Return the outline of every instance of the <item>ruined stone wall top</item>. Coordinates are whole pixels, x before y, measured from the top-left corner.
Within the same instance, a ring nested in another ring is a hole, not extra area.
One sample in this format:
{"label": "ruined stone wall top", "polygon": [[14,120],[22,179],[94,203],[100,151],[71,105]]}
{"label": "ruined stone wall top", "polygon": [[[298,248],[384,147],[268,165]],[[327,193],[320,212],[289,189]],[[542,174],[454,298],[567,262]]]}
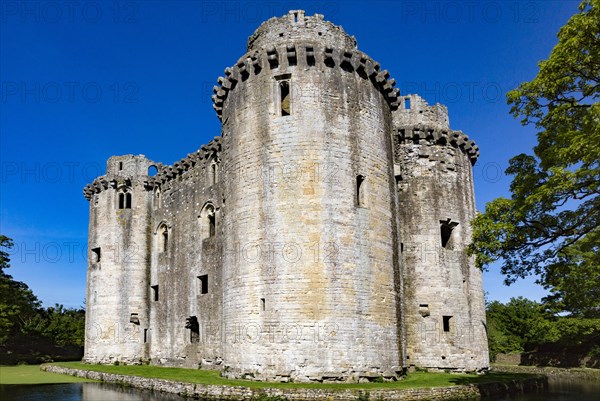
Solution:
{"label": "ruined stone wall top", "polygon": [[441,104],[437,103],[431,106],[422,98],[418,95],[414,94],[400,96],[398,103],[399,107],[394,113],[394,123],[396,127],[402,127],[420,125],[426,125],[435,127],[441,129],[449,129],[450,127],[447,107]]}
{"label": "ruined stone wall top", "polygon": [[249,37],[247,47],[248,51],[269,47],[277,46],[284,43],[297,42],[319,42],[325,45],[337,48],[350,49],[354,49],[358,46],[354,37],[347,34],[342,27],[334,25],[333,23],[324,20],[324,16],[320,14],[316,14],[312,16],[305,16],[304,10],[292,10],[280,18],[274,17],[261,24],[251,37]]}

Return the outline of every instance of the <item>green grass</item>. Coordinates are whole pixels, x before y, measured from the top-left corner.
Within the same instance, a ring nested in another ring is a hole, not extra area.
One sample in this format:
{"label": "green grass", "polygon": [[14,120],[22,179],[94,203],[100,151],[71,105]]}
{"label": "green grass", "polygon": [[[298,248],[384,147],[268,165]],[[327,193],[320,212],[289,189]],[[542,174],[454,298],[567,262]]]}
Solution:
{"label": "green grass", "polygon": [[64,375],[46,372],[40,370],[40,365],[21,365],[17,366],[0,366],[0,384],[46,384],[63,383],[86,382],[90,382],[91,380]]}
{"label": "green grass", "polygon": [[407,378],[395,382],[373,383],[329,383],[325,384],[319,383],[269,383],[246,380],[232,380],[221,377],[218,371],[160,367],[145,365],[120,366],[108,365],[94,365],[77,362],[61,362],[51,364],[63,367],[134,376],[156,378],[184,382],[214,385],[243,386],[251,388],[304,388],[340,390],[349,389],[371,390],[378,389],[391,389],[437,387],[458,385],[508,381],[516,379],[535,377],[535,375],[518,373],[506,373],[498,372],[485,375],[417,372],[409,374]]}

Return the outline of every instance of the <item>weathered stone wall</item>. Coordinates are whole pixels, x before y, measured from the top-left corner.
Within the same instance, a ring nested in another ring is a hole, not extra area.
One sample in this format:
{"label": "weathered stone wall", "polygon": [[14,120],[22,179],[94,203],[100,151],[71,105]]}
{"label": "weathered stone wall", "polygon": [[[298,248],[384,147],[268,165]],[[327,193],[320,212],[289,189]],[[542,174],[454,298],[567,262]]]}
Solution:
{"label": "weathered stone wall", "polygon": [[[399,287],[399,259],[396,250],[396,196],[393,183],[390,104],[381,87],[369,79],[365,71],[366,56],[350,49],[325,47],[302,40],[318,36],[311,25],[285,17],[275,23],[287,32],[294,32],[283,45],[265,49],[267,42],[254,42],[255,53],[248,53],[222,82],[235,82],[222,103],[224,180],[227,213],[224,219],[224,320],[228,326],[224,355],[228,376],[304,381],[315,380],[357,380],[361,377],[394,376],[402,369],[398,324]],[[291,93],[287,101],[281,93],[281,85],[287,85]],[[282,112],[282,104],[288,101],[290,110]]]}
{"label": "weathered stone wall", "polygon": [[90,204],[89,248],[88,287],[86,302],[86,339],[84,360],[107,363],[118,361],[136,363],[148,357],[147,346],[143,341],[143,329],[148,327],[148,283],[149,251],[147,247],[149,235],[151,195],[145,187],[149,166],[155,164],[143,156],[126,155],[110,158],[107,164],[107,174],[94,182],[95,190],[88,193]]}
{"label": "weathered stone wall", "polygon": [[[404,312],[407,340],[407,360],[410,365],[429,368],[471,370],[485,369],[489,366],[481,272],[475,268],[473,259],[467,256],[465,251],[472,234],[470,222],[475,215],[472,168],[471,164],[477,157],[477,149],[462,132],[450,130],[439,113],[430,113],[431,121],[426,117],[432,110],[422,99],[412,96],[411,109],[400,109],[395,112],[396,131],[395,146],[397,180],[400,203],[400,218],[404,271]],[[411,125],[400,125],[408,120]]]}
{"label": "weathered stone wall", "polygon": [[[222,295],[221,232],[222,200],[220,174],[220,160],[218,143],[213,141],[207,148],[184,160],[171,172],[161,172],[154,181],[152,227],[152,252],[150,282],[151,317],[149,330],[150,356],[153,364],[193,367],[218,367],[222,356],[220,332],[222,311]],[[195,317],[199,326],[193,329],[188,322]],[[165,231],[167,236],[167,244],[165,245]],[[155,293],[158,287],[158,300]]]}
{"label": "weathered stone wall", "polygon": [[[417,95],[400,96],[388,72],[356,47],[355,39],[319,15],[307,17],[299,10],[264,23],[247,42],[249,51],[220,77],[214,91],[214,107],[222,123],[222,135],[171,166],[158,165],[142,156],[118,156],[108,160],[107,173],[86,187],[84,193],[90,204],[88,291],[86,361],[140,363],[221,369],[226,376],[289,381],[363,381],[382,376],[392,378],[407,365],[444,369],[475,370],[487,368],[487,347],[481,274],[463,252],[471,234],[469,223],[474,214],[471,164],[478,158],[478,147],[461,132],[449,130],[448,113],[443,105],[430,106]],[[447,246],[440,245],[440,224],[453,229]],[[447,331],[443,330],[443,316],[451,316]],[[148,167],[157,166],[158,174],[149,175]]]}

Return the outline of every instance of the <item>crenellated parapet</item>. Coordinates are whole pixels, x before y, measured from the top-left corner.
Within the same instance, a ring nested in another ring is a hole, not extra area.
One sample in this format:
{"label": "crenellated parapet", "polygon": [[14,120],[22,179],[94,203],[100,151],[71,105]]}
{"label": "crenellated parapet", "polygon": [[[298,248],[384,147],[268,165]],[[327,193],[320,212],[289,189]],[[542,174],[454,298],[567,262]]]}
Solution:
{"label": "crenellated parapet", "polygon": [[[145,174],[133,177],[143,184],[145,189],[150,190],[180,176],[188,171],[198,164],[214,158],[219,158],[219,154],[221,150],[221,137],[217,136],[207,144],[203,145],[195,152],[189,154],[185,157],[171,165],[162,165],[161,163],[151,164],[152,166],[157,168],[158,172],[155,176]],[[123,183],[129,183],[128,186],[131,186],[132,177],[126,178],[120,175],[109,172],[108,174],[99,177],[85,187],[83,191],[85,197],[89,202],[94,194],[99,193],[110,188],[116,189]]]}
{"label": "crenellated parapet", "polygon": [[471,141],[468,136],[461,131],[441,128],[438,126],[430,124],[418,124],[412,125],[396,127],[398,133],[397,137],[399,145],[410,144],[422,144],[446,146],[451,146],[460,150],[468,157],[473,166],[479,157],[479,148],[472,139]]}
{"label": "crenellated parapet", "polygon": [[382,70],[380,64],[356,49],[341,49],[310,43],[286,45],[251,51],[242,56],[234,66],[224,69],[225,76],[217,79],[218,85],[213,87],[213,106],[220,120],[222,115],[223,106],[229,94],[241,82],[248,80],[251,75],[257,75],[266,70],[272,70],[282,67],[296,66],[300,68],[340,68],[348,72],[356,72],[362,79],[370,80],[373,84],[384,96],[392,110],[396,110],[398,106],[399,89],[395,88],[396,82],[387,70]]}
{"label": "crenellated parapet", "polygon": [[[224,104],[230,92],[234,91],[237,85],[265,71],[291,72],[292,68],[311,69],[340,68],[346,72],[355,73],[365,80],[370,80],[373,84],[384,96],[393,111],[399,107],[398,99],[400,91],[395,87],[396,83],[387,70],[382,70],[380,64],[356,48],[356,41],[347,35],[342,29],[322,20],[322,16],[303,17],[305,22],[299,29],[299,22],[291,23],[289,18],[295,11],[287,16],[270,20],[258,29],[249,42],[249,51],[231,67],[224,70],[225,76],[217,79],[218,85],[213,87],[213,106],[220,120]],[[272,25],[282,26],[278,29],[288,29],[279,40],[256,42],[259,38],[277,31],[266,29]],[[338,39],[323,40],[319,33],[323,34],[320,23],[328,27],[331,34]],[[286,35],[294,36],[285,40]]]}

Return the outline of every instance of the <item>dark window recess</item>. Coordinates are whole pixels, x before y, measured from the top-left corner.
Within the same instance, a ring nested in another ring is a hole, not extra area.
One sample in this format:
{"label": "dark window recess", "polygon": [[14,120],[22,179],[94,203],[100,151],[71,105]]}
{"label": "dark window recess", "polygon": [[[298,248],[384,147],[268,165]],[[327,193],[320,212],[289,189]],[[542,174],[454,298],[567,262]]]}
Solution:
{"label": "dark window recess", "polygon": [[123,170],[123,162],[119,162],[119,170]]}
{"label": "dark window recess", "polygon": [[131,209],[132,205],[132,197],[131,193],[126,193],[125,196],[125,208],[127,209]]}
{"label": "dark window recess", "polygon": [[154,301],[158,301],[159,299],[159,286],[157,285],[153,285],[152,287],[151,285],[153,299]]}
{"label": "dark window recess", "polygon": [[360,207],[365,206],[364,197],[365,196],[364,191],[364,185],[365,177],[361,175],[357,175],[359,176],[356,176],[356,205]]}
{"label": "dark window recess", "polygon": [[451,328],[450,324],[452,316],[443,316],[443,328],[444,332],[450,332],[450,328]]}
{"label": "dark window recess", "polygon": [[266,310],[266,302],[265,298],[261,298],[261,310],[264,311]]}
{"label": "dark window recess", "polygon": [[139,318],[138,313],[131,313],[130,318],[130,323],[133,323],[139,326],[140,322]]}
{"label": "dark window recess", "polygon": [[291,114],[290,95],[290,89],[288,81],[283,81],[279,83],[280,95],[281,116],[288,116]]}
{"label": "dark window recess", "polygon": [[168,241],[169,237],[167,228],[165,226],[161,234],[162,238],[161,237],[162,243],[162,247],[161,251],[163,252],[167,252],[168,248]]}
{"label": "dark window recess", "polygon": [[198,320],[196,316],[190,316],[190,317],[186,319],[186,323],[185,327],[186,329],[190,329],[190,342],[193,343],[198,343],[200,340],[200,329]]}
{"label": "dark window recess", "polygon": [[125,194],[121,193],[119,193],[118,204],[118,208],[120,209],[124,209],[125,207]]}
{"label": "dark window recess", "polygon": [[211,185],[213,185],[217,183],[217,168],[216,163],[212,163],[211,166]]}
{"label": "dark window recess", "polygon": [[143,342],[146,343],[148,342],[148,329],[144,329],[143,336]]}
{"label": "dark window recess", "polygon": [[450,218],[446,220],[440,220],[440,222],[441,244],[443,248],[446,248],[451,238],[452,233],[453,229],[460,223],[454,222],[452,222]]}
{"label": "dark window recess", "polygon": [[286,50],[287,50],[288,65],[291,66],[295,66],[297,65],[297,61],[296,50],[294,46],[287,46]]}
{"label": "dark window recess", "polygon": [[208,215],[209,231],[209,237],[211,237],[215,236],[216,230],[216,217],[214,213]]}
{"label": "dark window recess", "polygon": [[101,249],[100,247],[96,247],[96,248],[91,249],[93,256],[93,262],[97,263],[101,261]]}
{"label": "dark window recess", "polygon": [[315,61],[314,48],[312,47],[307,47],[306,50],[306,55],[307,65],[310,66],[315,66],[316,60]]}
{"label": "dark window recess", "polygon": [[200,293],[203,294],[207,294],[208,292],[208,275],[200,275],[202,276],[198,276],[199,281]]}

